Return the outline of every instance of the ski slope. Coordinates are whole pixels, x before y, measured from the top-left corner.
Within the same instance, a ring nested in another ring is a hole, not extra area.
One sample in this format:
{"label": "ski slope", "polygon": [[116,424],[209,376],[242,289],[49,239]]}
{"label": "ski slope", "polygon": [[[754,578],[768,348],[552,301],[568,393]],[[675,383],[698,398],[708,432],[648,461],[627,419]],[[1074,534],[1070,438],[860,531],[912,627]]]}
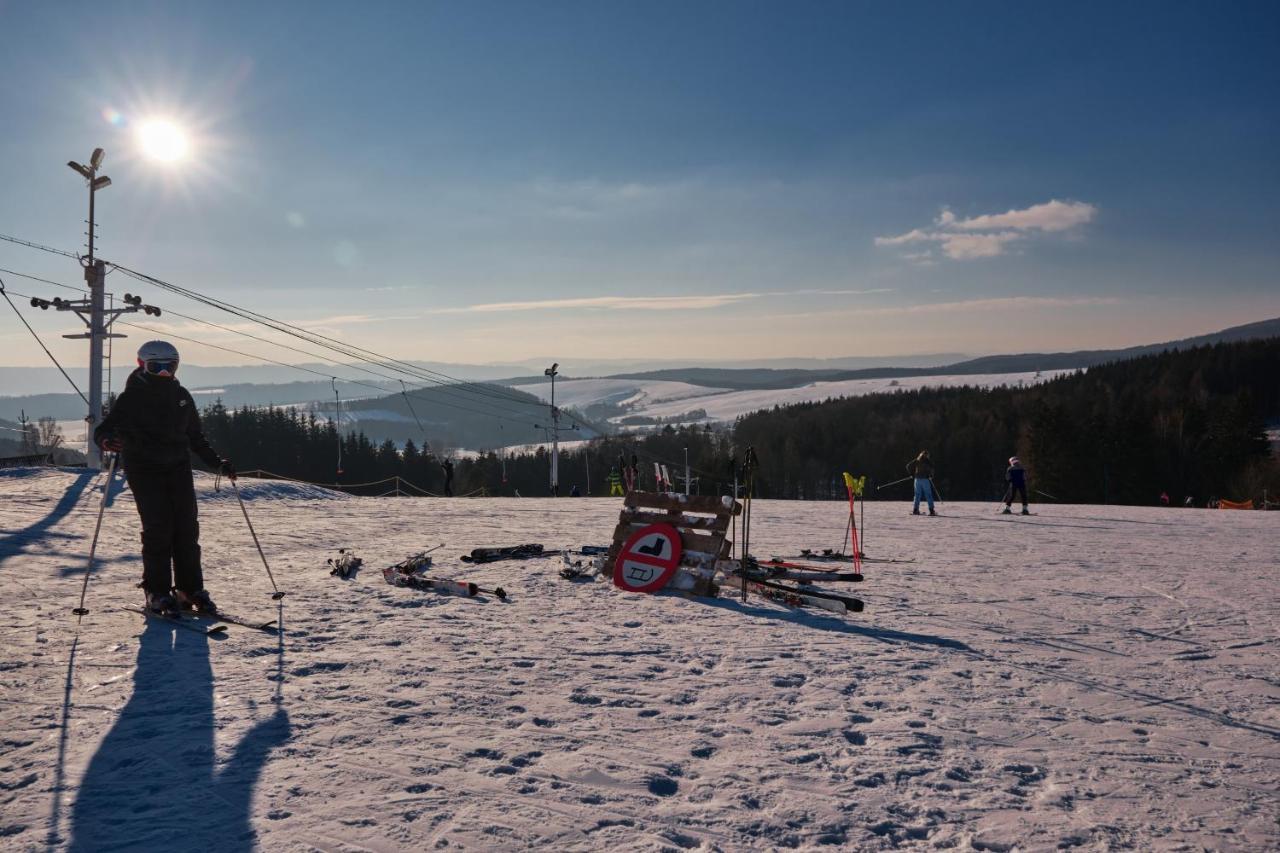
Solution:
{"label": "ski slope", "polygon": [[[941,505],[942,517],[909,517],[905,501],[868,505],[866,552],[916,563],[866,565],[866,612],[842,618],[724,594],[717,600],[627,595],[600,581],[562,581],[555,560],[464,565],[456,557],[479,545],[606,543],[615,523],[620,499],[357,499],[298,484],[245,481],[241,490],[285,597],[278,612],[234,495],[198,477],[207,587],[228,612],[283,619],[281,637],[232,626],[220,639],[182,630],[119,609],[139,600],[136,516],[127,490],[107,509],[84,623],[71,616],[95,520],[101,473],[20,469],[0,472],[0,708],[0,848],[7,850],[506,850],[535,846],[557,850],[924,849],[1037,850],[1089,848],[1266,850],[1280,848],[1280,599],[1275,560],[1279,515],[1253,512],[1043,505],[1032,518],[995,516],[991,504]],[[752,524],[753,552],[764,555],[839,545],[846,520],[842,504],[757,501]],[[435,574],[507,589],[509,602],[445,597],[387,586],[376,569],[443,541]],[[352,547],[367,563],[351,581],[330,577],[324,559]]]}

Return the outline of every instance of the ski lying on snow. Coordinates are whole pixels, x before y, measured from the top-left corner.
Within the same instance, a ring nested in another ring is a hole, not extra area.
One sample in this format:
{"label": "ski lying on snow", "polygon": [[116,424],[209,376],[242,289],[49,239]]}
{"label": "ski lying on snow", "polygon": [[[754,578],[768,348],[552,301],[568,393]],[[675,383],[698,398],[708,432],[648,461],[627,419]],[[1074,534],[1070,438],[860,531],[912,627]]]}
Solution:
{"label": "ski lying on snow", "polygon": [[506,600],[507,593],[500,587],[492,589],[483,588],[474,583],[441,579],[429,578],[418,575],[405,574],[399,571],[394,566],[383,570],[384,578],[388,583],[397,586],[432,591],[444,594],[473,597],[479,594],[493,595],[501,600]]}
{"label": "ski lying on snow", "polygon": [[864,578],[863,574],[851,572],[846,573],[830,572],[807,572],[782,569],[770,572],[769,577],[774,580],[786,580],[804,583],[809,582],[827,581],[832,582],[862,582]]}
{"label": "ski lying on snow", "polygon": [[545,550],[542,545],[536,543],[507,547],[489,547],[473,549],[469,555],[462,556],[461,561],[469,563],[486,563],[504,560],[521,560],[559,555],[561,550]]}
{"label": "ski lying on snow", "polygon": [[820,567],[798,563],[787,562],[778,558],[774,558],[768,561],[753,560],[755,568],[764,571],[768,571],[770,578],[794,580],[825,580],[859,582],[863,580],[863,576],[859,573],[839,573]]}
{"label": "ski lying on snow", "polygon": [[847,609],[843,602],[796,591],[787,588],[767,584],[754,580],[746,580],[747,587],[755,593],[765,598],[791,606],[800,607],[815,607],[839,614],[844,614]]}
{"label": "ski lying on snow", "polygon": [[[818,599],[841,604],[847,611],[860,612],[864,610],[864,602],[856,598],[828,592],[810,589],[800,590],[764,576],[759,571],[747,571],[746,576],[750,588],[764,595],[760,588],[766,588],[809,599]],[[744,576],[738,570],[727,573],[730,578],[739,579]],[[824,606],[815,602],[811,606]]]}
{"label": "ski lying on snow", "polygon": [[220,622],[211,624],[200,622],[193,618],[184,618],[180,616],[171,616],[158,613],[139,607],[124,605],[123,609],[144,615],[144,617],[165,621],[181,628],[206,635],[222,633],[227,630],[227,624]]}

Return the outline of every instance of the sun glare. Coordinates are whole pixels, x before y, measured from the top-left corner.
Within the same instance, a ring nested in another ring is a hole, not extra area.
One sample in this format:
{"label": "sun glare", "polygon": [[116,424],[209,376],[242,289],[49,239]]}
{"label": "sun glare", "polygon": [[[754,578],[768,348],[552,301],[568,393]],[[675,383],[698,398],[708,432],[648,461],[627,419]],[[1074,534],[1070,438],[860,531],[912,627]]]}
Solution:
{"label": "sun glare", "polygon": [[138,140],[143,152],[152,159],[168,163],[178,161],[186,155],[189,146],[187,137],[181,128],[169,121],[160,119],[153,119],[141,123],[137,132]]}

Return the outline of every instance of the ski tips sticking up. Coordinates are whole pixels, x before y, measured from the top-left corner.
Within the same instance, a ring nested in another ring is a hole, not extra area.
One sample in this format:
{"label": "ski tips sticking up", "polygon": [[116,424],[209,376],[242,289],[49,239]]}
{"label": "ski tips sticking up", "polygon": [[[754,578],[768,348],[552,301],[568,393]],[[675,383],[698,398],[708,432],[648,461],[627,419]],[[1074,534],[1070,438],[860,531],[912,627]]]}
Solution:
{"label": "ski tips sticking up", "polygon": [[353,553],[349,553],[346,549],[339,549],[339,558],[329,558],[326,562],[331,567],[330,575],[346,579],[351,578],[363,564],[363,560]]}

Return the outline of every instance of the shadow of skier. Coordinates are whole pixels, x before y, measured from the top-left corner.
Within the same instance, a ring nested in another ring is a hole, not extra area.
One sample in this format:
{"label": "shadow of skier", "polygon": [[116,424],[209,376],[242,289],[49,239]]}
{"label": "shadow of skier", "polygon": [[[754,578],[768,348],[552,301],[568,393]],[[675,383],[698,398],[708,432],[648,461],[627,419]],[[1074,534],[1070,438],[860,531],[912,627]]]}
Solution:
{"label": "shadow of skier", "polygon": [[288,715],[277,699],[274,713],[251,726],[219,769],[215,769],[213,677],[209,659],[209,637],[175,628],[158,620],[149,620],[141,637],[134,679],[134,692],[92,758],[79,785],[71,817],[69,851],[201,849],[212,851],[246,851],[256,848],[256,832],[250,823],[251,796],[271,750],[288,741],[292,733]]}
{"label": "shadow of skier", "polygon": [[892,644],[898,643],[911,645],[936,647],[965,652],[973,651],[970,646],[958,640],[927,634],[914,633],[857,624],[835,617],[824,615],[819,611],[783,610],[768,606],[755,606],[724,598],[707,599],[699,598],[699,603],[718,608],[822,630],[860,636]]}
{"label": "shadow of skier", "polygon": [[[85,490],[101,472],[89,468],[77,473],[60,498],[44,517],[24,528],[6,532],[0,540],[0,565],[12,558],[22,555],[29,546],[52,538],[73,539],[75,534],[63,533],[53,533],[49,531],[71,512],[77,505]],[[111,491],[118,493],[120,487],[115,485]]]}

